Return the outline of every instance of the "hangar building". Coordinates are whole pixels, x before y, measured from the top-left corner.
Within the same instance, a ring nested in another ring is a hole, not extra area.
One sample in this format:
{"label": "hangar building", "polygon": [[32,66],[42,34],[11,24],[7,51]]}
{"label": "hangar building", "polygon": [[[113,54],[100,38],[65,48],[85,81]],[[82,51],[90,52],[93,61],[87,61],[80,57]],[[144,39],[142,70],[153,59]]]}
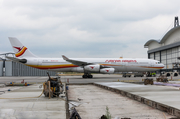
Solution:
{"label": "hangar building", "polygon": [[162,39],[158,40],[152,39],[146,42],[144,45],[145,48],[148,48],[148,58],[150,59],[154,59],[159,61],[165,65],[165,66],[163,70],[165,71],[169,71],[176,70],[180,71],[180,38],[180,29],[178,17],[176,15],[174,22],[174,27],[171,29],[164,35]]}
{"label": "hangar building", "polygon": [[[0,76],[47,76],[47,70],[42,70],[30,67],[17,62],[12,61],[8,60],[3,60],[1,57],[0,64]],[[50,71],[48,71],[51,76],[55,76],[56,74],[56,72]]]}

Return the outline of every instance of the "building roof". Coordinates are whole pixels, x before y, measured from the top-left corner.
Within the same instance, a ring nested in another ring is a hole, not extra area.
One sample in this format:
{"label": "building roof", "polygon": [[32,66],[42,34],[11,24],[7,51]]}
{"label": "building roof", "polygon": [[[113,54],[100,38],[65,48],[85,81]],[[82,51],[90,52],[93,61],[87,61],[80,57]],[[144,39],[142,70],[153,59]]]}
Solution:
{"label": "building roof", "polygon": [[152,43],[153,42],[161,43],[160,42],[160,40],[156,40],[152,39],[148,41],[147,41],[144,46],[145,47]]}
{"label": "building roof", "polygon": [[176,26],[178,27],[175,27],[171,29],[165,34],[161,40],[156,40],[152,39],[146,42],[144,46],[145,48],[149,46],[148,45],[155,41],[156,42],[160,44],[164,43],[169,36],[174,32],[179,29],[180,29],[180,26]]}
{"label": "building roof", "polygon": [[180,42],[177,42],[170,44],[153,49],[149,50],[148,49],[148,53],[151,53],[160,51],[168,49],[175,47],[180,46]]}

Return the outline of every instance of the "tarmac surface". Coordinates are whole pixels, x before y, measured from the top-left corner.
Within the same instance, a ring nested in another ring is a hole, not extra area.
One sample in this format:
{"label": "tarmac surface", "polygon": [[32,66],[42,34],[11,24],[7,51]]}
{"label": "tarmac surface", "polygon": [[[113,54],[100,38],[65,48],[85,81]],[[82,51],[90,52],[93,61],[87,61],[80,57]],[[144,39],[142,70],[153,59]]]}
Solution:
{"label": "tarmac surface", "polygon": [[[121,76],[123,75],[117,75],[111,74],[113,75],[105,74],[94,74],[92,79],[86,78],[88,79],[83,79],[82,76],[60,76],[62,82],[66,82],[70,84],[82,84],[98,82],[109,82],[124,81],[124,82],[128,81],[132,81],[136,82],[141,81],[142,83],[142,79],[147,78],[145,77],[129,77],[125,78]],[[33,83],[43,82],[47,81],[48,77],[49,76],[45,76],[39,77],[41,76],[37,77],[39,76],[34,77],[22,76],[23,77],[19,76],[20,77],[16,76],[18,77],[0,77],[0,84],[8,83],[13,82],[18,83],[24,80],[24,82]],[[180,76],[176,77],[172,77],[173,80],[179,80],[180,82]],[[156,77],[150,77],[153,78],[155,80]],[[168,77],[168,79],[171,79],[171,77]]]}
{"label": "tarmac surface", "polygon": [[179,103],[180,96],[180,92],[179,88],[175,87],[166,86],[148,85],[143,85],[127,83],[119,82],[98,82],[94,84],[96,84],[110,88],[116,90],[114,90],[115,92],[120,91],[127,94],[126,95],[126,96],[143,103],[155,108],[166,111],[167,112],[170,114],[180,117],[179,113],[180,111],[180,101]]}
{"label": "tarmac surface", "polygon": [[[75,107],[82,119],[99,119],[101,116],[106,114],[106,107],[108,107],[111,115],[113,119],[116,117],[124,118],[139,119],[168,119],[174,117],[166,113],[136,101],[129,98],[102,88],[98,87],[94,85],[70,85],[69,87],[68,94],[68,98],[73,105],[77,105]],[[131,85],[135,85],[137,84],[133,84]],[[77,100],[79,99],[80,101]]]}
{"label": "tarmac surface", "polygon": [[[71,103],[78,103],[77,109],[82,116],[88,119],[87,115],[93,115],[93,118],[99,117],[98,118],[104,114],[106,110],[106,106],[108,106],[113,117],[117,116],[122,117],[129,117],[138,118],[142,117],[142,119],[146,118],[153,119],[169,118],[174,117],[166,113],[145,105],[126,97],[104,89],[98,87],[90,84],[95,82],[103,83],[130,82],[134,81],[135,82],[142,82],[143,77],[136,77],[124,78],[120,75],[107,75],[95,74],[93,79],[82,79],[82,76],[61,76],[61,81],[69,84],[68,96]],[[42,88],[39,88],[39,85],[48,80],[48,76],[42,77],[0,77],[0,98],[6,98],[4,99],[0,99],[0,118],[6,119],[13,118],[11,119],[21,118],[19,119],[27,118],[31,119],[38,118],[60,118],[64,119],[67,118],[66,111],[67,107],[65,101],[58,98],[49,99],[43,96],[37,97],[42,93]],[[20,83],[23,81],[33,85],[27,86],[29,87],[21,86],[5,87],[5,84],[8,84],[12,82],[16,83]],[[143,95],[148,95],[157,91],[153,88],[159,86],[151,86],[143,92]],[[176,97],[172,99],[166,99],[166,96],[164,96],[163,99],[168,101],[174,105],[180,106],[178,105],[180,104],[172,101],[178,101],[179,97]],[[131,92],[135,91],[134,88],[141,88],[145,85],[134,84],[131,88],[127,86],[127,90]],[[179,84],[180,76],[176,77],[173,77],[174,83]],[[166,90],[176,90],[179,96],[178,90],[179,88],[170,86]],[[171,92],[167,93],[167,98],[169,94],[170,96],[174,95]],[[7,99],[9,98],[24,98],[22,99]],[[34,97],[25,99],[24,97]],[[142,94],[141,90],[138,95]],[[158,97],[160,93],[156,93]],[[81,85],[83,84],[88,84],[90,85]],[[95,113],[95,112],[99,114],[94,115]],[[12,91],[7,91],[10,89]],[[161,100],[161,98],[158,99]]]}
{"label": "tarmac surface", "polygon": [[[50,119],[54,118],[61,119],[66,119],[66,102],[63,100],[59,98],[48,99],[48,98],[43,95],[41,97],[40,95],[42,92],[42,88],[38,88],[40,84],[35,84],[30,86],[24,87],[25,86],[18,87],[20,86],[2,87],[0,89],[1,91],[5,91],[5,93],[1,94],[0,95],[0,119]],[[11,90],[12,91],[8,91],[6,90],[7,88]]]}

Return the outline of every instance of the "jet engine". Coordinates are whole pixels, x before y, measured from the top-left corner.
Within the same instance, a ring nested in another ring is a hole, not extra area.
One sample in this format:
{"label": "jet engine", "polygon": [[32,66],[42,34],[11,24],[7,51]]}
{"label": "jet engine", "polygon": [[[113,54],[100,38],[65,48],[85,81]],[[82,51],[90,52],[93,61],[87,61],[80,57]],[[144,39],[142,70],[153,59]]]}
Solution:
{"label": "jet engine", "polygon": [[84,66],[84,70],[94,72],[99,72],[100,70],[100,65],[86,65],[88,66]]}
{"label": "jet engine", "polygon": [[100,69],[100,73],[109,74],[113,74],[115,70],[114,68],[102,68],[104,69]]}

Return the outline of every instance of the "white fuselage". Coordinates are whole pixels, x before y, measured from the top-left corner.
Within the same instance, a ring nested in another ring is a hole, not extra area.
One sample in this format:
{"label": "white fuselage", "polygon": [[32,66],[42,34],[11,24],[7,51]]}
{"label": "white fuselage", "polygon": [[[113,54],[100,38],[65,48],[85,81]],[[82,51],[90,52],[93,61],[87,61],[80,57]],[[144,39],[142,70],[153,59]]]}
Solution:
{"label": "white fuselage", "polygon": [[40,69],[56,71],[63,72],[82,72],[84,73],[83,78],[90,78],[94,77],[90,74],[92,73],[96,73],[111,74],[118,72],[140,72],[155,71],[164,68],[164,65],[159,62],[160,61],[149,59],[140,59],[120,58],[69,58],[63,55],[62,54],[62,58],[39,58],[29,51],[29,49],[20,42],[17,38],[13,37],[9,37],[9,40],[15,53],[15,57],[11,57],[5,56],[8,58],[14,61],[22,63],[28,66]]}
{"label": "white fuselage", "polygon": [[[164,65],[158,61],[157,60],[147,59],[139,59],[121,58],[72,58],[72,59],[80,61],[85,61],[94,64],[98,64],[102,66],[110,68],[114,68],[116,70],[113,72],[138,72],[155,71],[164,68]],[[82,66],[78,66],[66,61],[61,58],[25,58],[27,59],[27,63],[25,63],[25,65],[40,69],[57,71],[64,72],[84,72],[84,68]],[[94,72],[97,73],[99,72]]]}

